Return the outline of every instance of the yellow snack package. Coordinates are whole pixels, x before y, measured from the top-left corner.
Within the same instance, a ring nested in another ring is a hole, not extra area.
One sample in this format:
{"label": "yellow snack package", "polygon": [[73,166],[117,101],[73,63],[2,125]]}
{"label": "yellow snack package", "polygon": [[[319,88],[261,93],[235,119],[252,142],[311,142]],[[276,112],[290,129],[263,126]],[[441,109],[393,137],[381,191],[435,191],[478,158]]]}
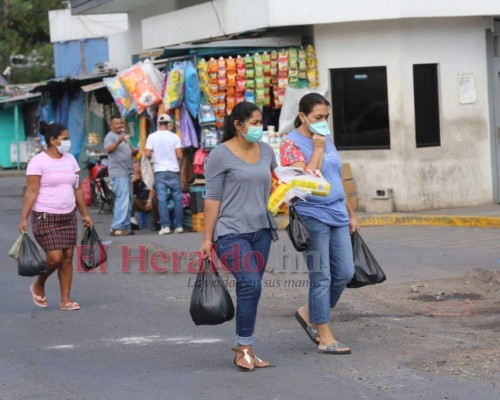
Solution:
{"label": "yellow snack package", "polygon": [[298,198],[307,199],[308,195],[328,196],[331,187],[319,170],[314,170],[291,167],[277,167],[272,173],[272,179],[270,195],[268,205],[268,210],[275,215],[286,205]]}

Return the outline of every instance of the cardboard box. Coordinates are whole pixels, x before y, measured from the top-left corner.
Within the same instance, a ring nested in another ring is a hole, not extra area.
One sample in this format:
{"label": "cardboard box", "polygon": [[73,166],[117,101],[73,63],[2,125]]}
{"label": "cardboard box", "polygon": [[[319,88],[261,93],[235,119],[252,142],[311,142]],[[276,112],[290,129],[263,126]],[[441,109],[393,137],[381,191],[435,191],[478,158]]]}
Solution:
{"label": "cardboard box", "polygon": [[351,180],[353,179],[353,177],[350,165],[349,163],[343,163],[342,166],[342,181]]}
{"label": "cardboard box", "polygon": [[356,183],[353,179],[349,180],[343,181],[343,185],[346,196],[347,197],[355,197],[357,196],[357,192]]}

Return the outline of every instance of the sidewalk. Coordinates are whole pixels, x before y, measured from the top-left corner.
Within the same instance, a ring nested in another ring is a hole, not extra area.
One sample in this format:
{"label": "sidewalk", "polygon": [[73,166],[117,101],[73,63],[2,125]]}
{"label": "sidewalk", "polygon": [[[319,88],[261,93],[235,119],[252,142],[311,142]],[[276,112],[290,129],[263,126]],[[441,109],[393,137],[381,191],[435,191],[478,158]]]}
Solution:
{"label": "sidewalk", "polygon": [[[373,213],[369,213],[362,211],[357,211],[356,215],[363,226],[382,226],[393,225],[428,226],[464,227],[485,228],[500,228],[500,204],[489,204],[483,205],[456,208],[410,212],[396,212],[384,214]],[[279,215],[276,219],[278,223],[279,229],[285,229],[288,224],[288,215]]]}

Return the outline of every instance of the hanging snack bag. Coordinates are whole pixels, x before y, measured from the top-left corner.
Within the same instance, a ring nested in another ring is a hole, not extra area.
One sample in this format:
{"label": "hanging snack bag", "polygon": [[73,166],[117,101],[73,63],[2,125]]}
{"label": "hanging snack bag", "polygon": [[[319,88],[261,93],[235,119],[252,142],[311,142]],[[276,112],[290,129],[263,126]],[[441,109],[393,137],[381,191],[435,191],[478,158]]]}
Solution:
{"label": "hanging snack bag", "polygon": [[210,90],[210,80],[208,72],[208,64],[205,59],[200,59],[197,66],[200,86],[201,91],[205,97],[208,102],[213,103],[213,101]]}
{"label": "hanging snack bag", "polygon": [[234,59],[231,55],[226,61],[226,67],[227,71],[236,71],[236,59]]}
{"label": "hanging snack bag", "polygon": [[244,100],[244,101],[251,102],[251,103],[255,103],[255,95],[253,90],[246,89],[248,90],[245,91]]}
{"label": "hanging snack bag", "polygon": [[285,50],[283,50],[279,52],[278,59],[278,77],[288,77],[288,52]]}
{"label": "hanging snack bag", "polygon": [[317,66],[317,61],[315,49],[311,44],[306,47],[306,54],[307,74],[307,78],[309,82],[309,87],[316,88],[319,84],[319,74]]}

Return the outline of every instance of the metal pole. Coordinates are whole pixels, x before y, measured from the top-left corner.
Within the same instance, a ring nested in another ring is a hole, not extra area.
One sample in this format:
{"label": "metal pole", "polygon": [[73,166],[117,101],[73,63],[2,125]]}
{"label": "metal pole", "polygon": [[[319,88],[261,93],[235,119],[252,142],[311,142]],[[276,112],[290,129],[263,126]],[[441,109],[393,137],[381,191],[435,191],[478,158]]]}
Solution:
{"label": "metal pole", "polygon": [[20,155],[19,134],[19,112],[18,105],[14,105],[14,116],[15,132],[16,146],[17,158],[16,156],[17,162],[17,170],[20,170]]}

